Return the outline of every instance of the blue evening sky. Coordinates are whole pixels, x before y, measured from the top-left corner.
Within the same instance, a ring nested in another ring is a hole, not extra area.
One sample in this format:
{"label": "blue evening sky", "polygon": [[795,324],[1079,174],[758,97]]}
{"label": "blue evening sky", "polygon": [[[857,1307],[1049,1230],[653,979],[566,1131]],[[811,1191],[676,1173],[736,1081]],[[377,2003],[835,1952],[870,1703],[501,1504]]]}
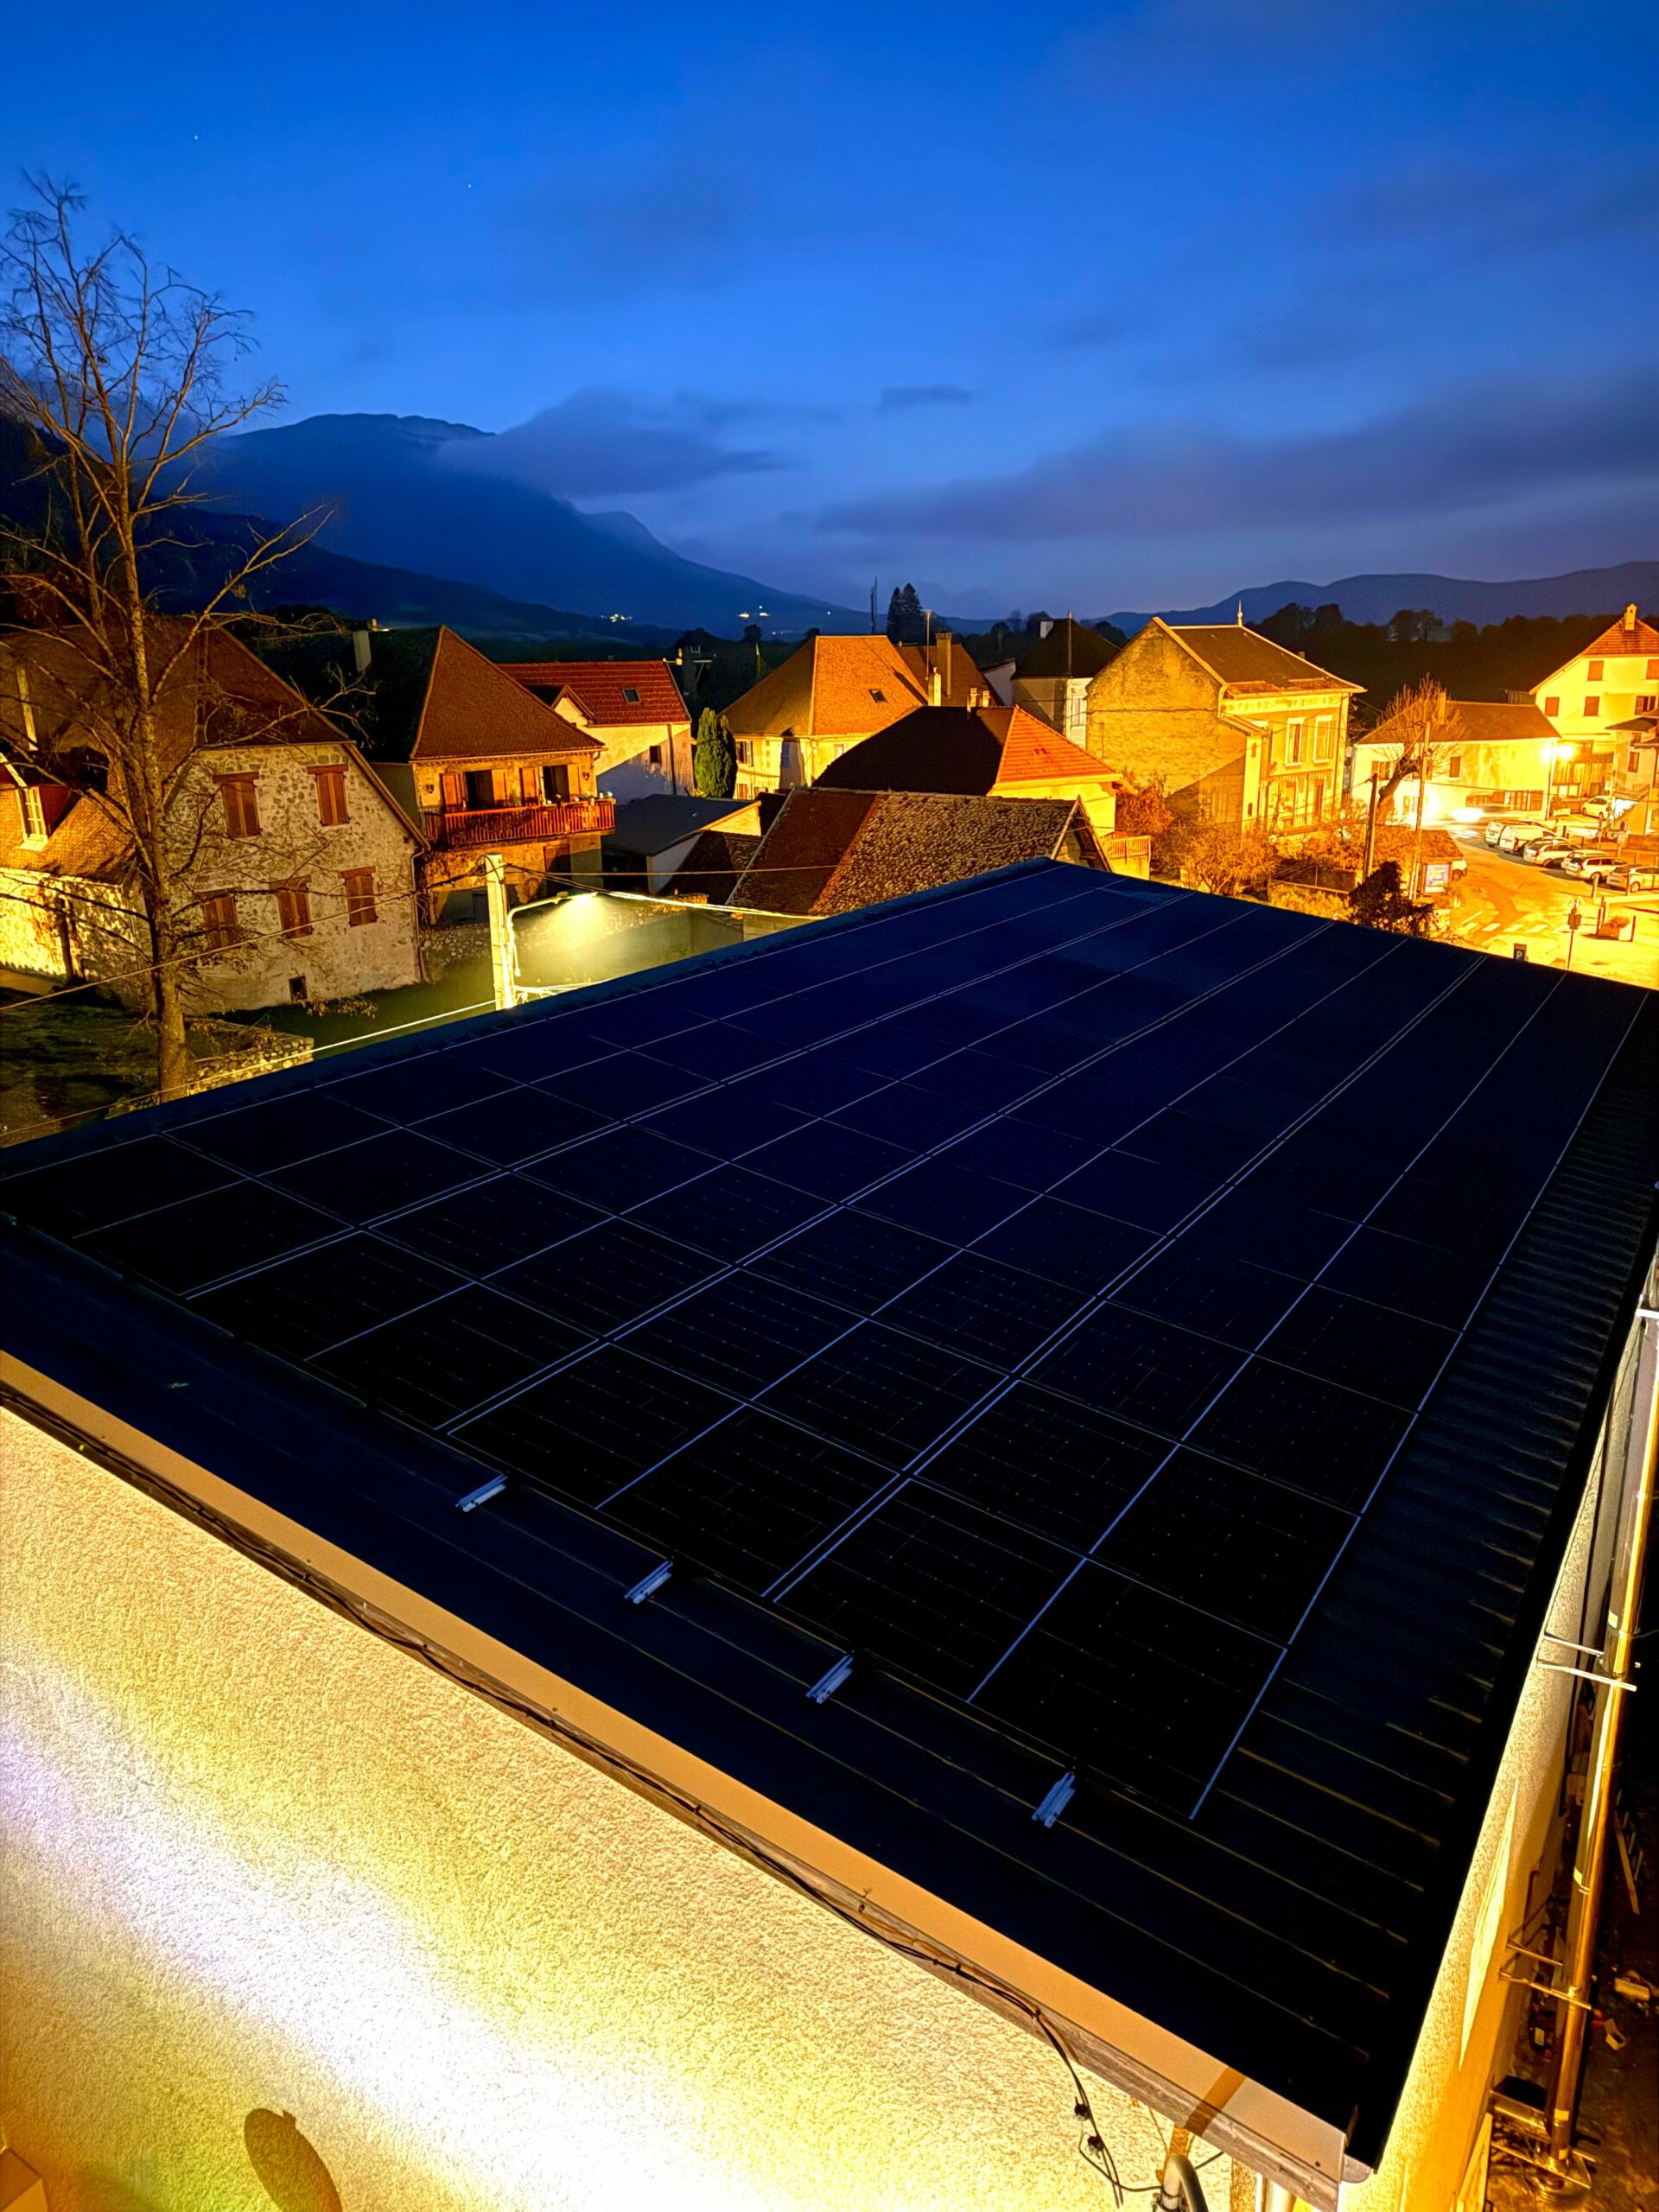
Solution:
{"label": "blue evening sky", "polygon": [[1419,0],[1121,0],[1118,5],[820,7],[300,4],[194,16],[164,40],[156,11],[92,0],[68,19],[10,33],[10,162],[79,181],[98,219],[135,228],[157,256],[256,315],[262,368],[286,381],[289,416],[353,410],[439,416],[514,435],[515,467],[588,507],[626,507],[691,555],[861,603],[874,572],[959,610],[1194,603],[1249,582],[1410,567],[1502,578],[1659,553],[1659,135],[1649,10],[1586,0],[1446,5]]}

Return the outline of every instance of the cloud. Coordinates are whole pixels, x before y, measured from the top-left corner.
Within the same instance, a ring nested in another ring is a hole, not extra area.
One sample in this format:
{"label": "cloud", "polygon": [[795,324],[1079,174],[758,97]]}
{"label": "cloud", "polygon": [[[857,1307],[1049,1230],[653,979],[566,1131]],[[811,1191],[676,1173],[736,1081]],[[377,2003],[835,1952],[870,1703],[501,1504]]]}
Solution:
{"label": "cloud", "polygon": [[[1270,372],[1294,372],[1354,358],[1376,343],[1376,330],[1359,316],[1332,315],[1328,301],[1322,303],[1313,299],[1271,315],[1236,321],[1223,334],[1225,357],[1256,369]],[[1206,367],[1213,370],[1213,356],[1205,356]]]}
{"label": "cloud", "polygon": [[942,405],[948,406],[969,404],[976,396],[970,390],[956,385],[941,383],[886,387],[880,394],[876,410],[879,414],[906,412]]}
{"label": "cloud", "polygon": [[492,436],[448,442],[438,450],[444,465],[518,481],[570,499],[670,491],[715,479],[771,470],[783,464],[770,450],[728,446],[715,435],[700,403],[679,399],[652,407],[611,387],[586,386],[512,429]]}
{"label": "cloud", "polygon": [[1588,378],[1493,383],[1451,389],[1348,429],[1252,438],[1202,425],[1160,424],[1113,431],[1046,456],[1020,470],[839,504],[821,510],[816,524],[823,534],[869,539],[984,537],[1025,542],[1116,536],[1152,537],[1234,529],[1328,527],[1468,512],[1574,486],[1613,489],[1659,474],[1659,367],[1646,365]]}
{"label": "cloud", "polygon": [[1440,160],[1420,162],[1354,185],[1337,195],[1319,217],[1318,227],[1325,236],[1376,245],[1415,245],[1437,238],[1489,252],[1524,253],[1659,231],[1659,163],[1649,159],[1586,177],[1575,164],[1566,183],[1559,163],[1542,158],[1527,165],[1491,166]]}
{"label": "cloud", "polygon": [[1057,325],[1052,334],[1055,344],[1070,348],[1093,347],[1116,344],[1128,335],[1128,326],[1120,315],[1109,310],[1085,312]]}

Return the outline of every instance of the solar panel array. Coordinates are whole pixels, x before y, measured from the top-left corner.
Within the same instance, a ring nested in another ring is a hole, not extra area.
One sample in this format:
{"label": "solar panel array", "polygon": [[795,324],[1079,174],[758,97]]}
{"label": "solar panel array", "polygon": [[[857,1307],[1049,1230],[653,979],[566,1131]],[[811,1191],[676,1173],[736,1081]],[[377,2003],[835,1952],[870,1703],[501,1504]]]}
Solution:
{"label": "solar panel array", "polygon": [[1181,1812],[1196,1811],[1327,1580],[1630,1025],[1633,995],[1411,940],[1056,867],[1001,877],[483,1024],[353,1072],[349,1065],[250,1105],[232,1094],[6,1179],[3,1206],[503,1474],[517,1515],[574,1506],[781,1614],[825,1646],[953,1701],[1035,1750]]}

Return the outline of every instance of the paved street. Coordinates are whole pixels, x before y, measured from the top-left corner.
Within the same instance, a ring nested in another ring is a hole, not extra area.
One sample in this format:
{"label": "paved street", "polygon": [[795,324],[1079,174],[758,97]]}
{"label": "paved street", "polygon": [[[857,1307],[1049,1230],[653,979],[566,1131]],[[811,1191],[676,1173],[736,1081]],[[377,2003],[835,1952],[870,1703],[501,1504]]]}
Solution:
{"label": "paved street", "polygon": [[1506,955],[1514,943],[1526,944],[1529,960],[1561,967],[1568,963],[1567,914],[1576,899],[1583,918],[1570,953],[1572,969],[1659,988],[1659,888],[1631,896],[1609,896],[1605,902],[1608,916],[1634,915],[1634,936],[1600,940],[1592,933],[1602,902],[1599,895],[1555,869],[1535,867],[1485,846],[1478,834],[1459,836],[1469,862],[1452,931],[1457,942]]}

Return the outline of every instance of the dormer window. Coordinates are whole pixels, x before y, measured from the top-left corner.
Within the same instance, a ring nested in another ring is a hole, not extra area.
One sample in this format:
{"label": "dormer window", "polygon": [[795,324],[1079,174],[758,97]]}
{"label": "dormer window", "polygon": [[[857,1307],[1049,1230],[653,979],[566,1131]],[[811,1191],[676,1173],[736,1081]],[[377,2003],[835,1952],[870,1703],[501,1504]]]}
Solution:
{"label": "dormer window", "polygon": [[637,688],[625,685],[622,689],[622,697],[627,703],[639,704],[640,698],[640,693]]}
{"label": "dormer window", "polygon": [[870,696],[873,701],[879,703],[886,703],[884,690],[877,688],[871,688]]}

